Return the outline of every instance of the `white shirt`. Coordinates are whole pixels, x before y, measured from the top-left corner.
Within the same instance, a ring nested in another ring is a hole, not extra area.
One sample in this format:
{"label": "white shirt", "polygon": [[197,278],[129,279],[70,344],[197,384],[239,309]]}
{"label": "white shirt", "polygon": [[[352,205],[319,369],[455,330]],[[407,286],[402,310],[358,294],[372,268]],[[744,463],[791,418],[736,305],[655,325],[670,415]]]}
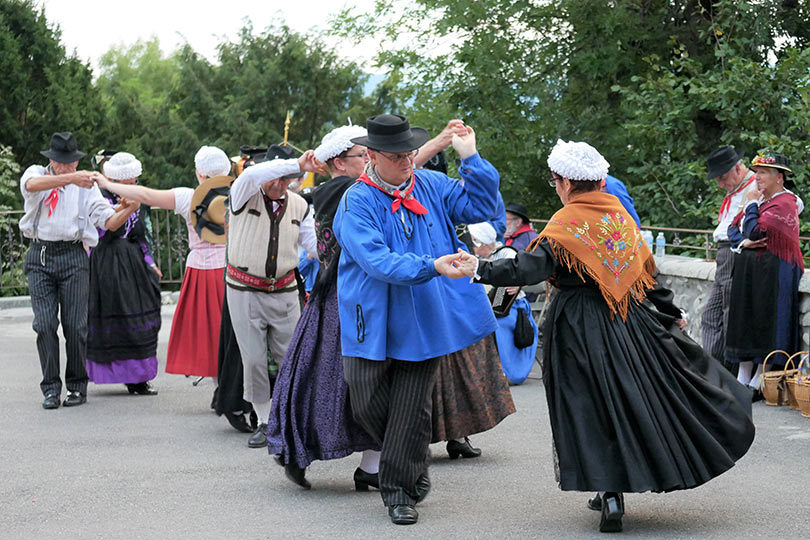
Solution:
{"label": "white shirt", "polygon": [[[31,192],[26,189],[26,183],[29,179],[49,175],[48,168],[33,164],[23,174],[20,180],[20,186],[24,201],[25,213],[19,225],[24,237],[46,241],[60,241],[81,242],[90,247],[98,245],[98,232],[95,227],[106,229],[105,222],[115,214],[115,210],[102,195],[97,185],[87,188],[82,188],[72,184],[57,188],[58,192],[58,201],[51,215],[48,215],[49,209],[44,203],[52,189]],[[35,223],[39,212],[39,223]]]}
{"label": "white shirt", "polygon": [[[290,174],[299,173],[300,169],[297,159],[277,159],[257,164],[245,169],[231,185],[229,198],[232,211],[240,209],[257,193],[261,191],[261,187],[264,183]],[[302,221],[299,230],[298,244],[314,257],[317,257],[317,243],[315,231],[313,214],[310,210]],[[273,211],[277,210],[279,203],[273,200]]]}
{"label": "white shirt", "polygon": [[749,171],[738,190],[726,196],[730,203],[719,216],[718,224],[713,233],[714,242],[726,242],[729,240],[728,235],[728,228],[734,219],[744,207],[747,200],[748,193],[753,189],[757,189],[754,180],[749,185],[745,186],[746,183],[755,176],[755,172]]}

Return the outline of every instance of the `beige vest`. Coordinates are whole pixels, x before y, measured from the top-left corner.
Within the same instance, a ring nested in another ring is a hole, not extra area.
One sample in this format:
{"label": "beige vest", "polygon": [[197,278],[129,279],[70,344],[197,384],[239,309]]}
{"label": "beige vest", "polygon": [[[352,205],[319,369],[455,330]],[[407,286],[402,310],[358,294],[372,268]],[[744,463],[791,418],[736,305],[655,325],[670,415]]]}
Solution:
{"label": "beige vest", "polygon": [[[305,200],[297,194],[287,190],[285,204],[279,215],[274,218],[272,212],[272,202],[266,202],[262,193],[258,192],[240,209],[230,213],[227,246],[227,258],[228,264],[254,276],[265,278],[282,278],[298,266],[298,241],[301,223],[309,211],[309,206]],[[244,284],[226,275],[226,283],[237,288],[247,288]],[[290,288],[295,286],[294,280]]]}

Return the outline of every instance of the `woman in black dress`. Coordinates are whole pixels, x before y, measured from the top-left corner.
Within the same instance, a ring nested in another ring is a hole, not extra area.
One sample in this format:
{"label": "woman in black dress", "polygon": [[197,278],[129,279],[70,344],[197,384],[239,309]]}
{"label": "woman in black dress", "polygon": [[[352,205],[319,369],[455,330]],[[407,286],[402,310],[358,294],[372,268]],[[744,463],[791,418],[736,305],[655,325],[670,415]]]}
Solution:
{"label": "woman in black dress", "polygon": [[565,207],[556,213],[528,252],[520,252],[516,258],[491,262],[477,261],[468,254],[460,254],[459,263],[483,282],[500,286],[533,284],[551,278],[560,290],[552,302],[543,331],[543,376],[554,442],[557,478],[562,490],[602,492],[588,502],[589,508],[601,510],[600,531],[613,532],[622,530],[623,492],[665,492],[696,487],[728,470],[749,449],[755,433],[751,417],[751,393],[679,329],[683,326],[680,310],[672,304],[672,294],[654,283],[655,263],[634,222],[615,197],[599,191],[600,181],[607,175],[608,163],[589,144],[557,142],[548,160],[553,176],[551,181]]}

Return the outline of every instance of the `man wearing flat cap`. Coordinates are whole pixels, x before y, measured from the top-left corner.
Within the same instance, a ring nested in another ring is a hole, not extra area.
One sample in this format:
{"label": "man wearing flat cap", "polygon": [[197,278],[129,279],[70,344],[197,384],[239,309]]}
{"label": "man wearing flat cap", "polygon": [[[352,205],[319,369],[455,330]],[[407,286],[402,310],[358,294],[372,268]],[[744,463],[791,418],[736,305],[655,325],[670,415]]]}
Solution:
{"label": "man wearing flat cap", "polygon": [[431,437],[431,394],[441,356],[469,347],[494,332],[496,323],[483,288],[464,280],[452,280],[445,276],[462,276],[454,264],[462,245],[455,235],[455,224],[480,222],[494,216],[500,178],[495,168],[477,153],[474,130],[466,126],[452,137],[452,145],[461,158],[462,183],[434,170],[414,169],[415,151],[430,138],[423,128],[411,128],[405,116],[385,114],[367,119],[367,136],[355,138],[351,142],[367,147],[370,160],[358,181],[344,193],[334,220],[334,232],[342,249],[338,269],[338,298],[344,371],[354,418],[381,447],[379,487],[393,524],[414,524],[419,516],[414,506],[425,497],[430,488],[428,473],[428,448]]}
{"label": "man wearing flat cap", "polygon": [[25,213],[19,224],[23,235],[31,241],[24,263],[34,315],[33,329],[37,334],[37,345],[43,376],[40,386],[45,398],[41,406],[47,409],[59,408],[62,385],[60,371],[58,329],[60,312],[66,344],[67,358],[65,380],[68,392],[63,406],[75,406],[85,403],[88,378],[85,365],[86,354],[89,282],[89,258],[85,249],[96,246],[99,240],[97,228],[116,231],[139,205],[125,200],[114,209],[102,195],[95,182],[101,173],[77,170],[78,162],[86,154],[79,151],[75,137],[71,132],[57,132],[52,135],[50,149],[40,153],[50,160],[47,167],[32,165],[22,175],[20,183]]}
{"label": "man wearing flat cap", "polygon": [[732,372],[736,371],[736,366],[725,362],[726,329],[728,322],[728,308],[731,296],[731,283],[734,258],[731,251],[728,234],[729,227],[748,199],[749,192],[756,189],[755,174],[743,164],[743,153],[729,146],[724,146],[711,153],[707,158],[707,180],[715,179],[718,186],[726,192],[718,213],[717,226],[712,235],[717,246],[715,279],[701,318],[702,347]]}
{"label": "man wearing flat cap", "polygon": [[314,223],[308,204],[301,196],[288,190],[289,184],[305,172],[320,170],[320,165],[310,150],[295,160],[291,147],[274,145],[267,149],[265,161],[245,169],[233,183],[230,190],[230,217],[227,243],[226,298],[243,364],[244,401],[252,403],[259,420],[259,426],[247,442],[250,448],[261,448],[267,446],[266,433],[270,413],[272,389],[268,372],[267,355],[268,345],[274,361],[278,366],[283,359],[300,315],[300,308],[296,275],[299,245],[309,253],[317,253]]}

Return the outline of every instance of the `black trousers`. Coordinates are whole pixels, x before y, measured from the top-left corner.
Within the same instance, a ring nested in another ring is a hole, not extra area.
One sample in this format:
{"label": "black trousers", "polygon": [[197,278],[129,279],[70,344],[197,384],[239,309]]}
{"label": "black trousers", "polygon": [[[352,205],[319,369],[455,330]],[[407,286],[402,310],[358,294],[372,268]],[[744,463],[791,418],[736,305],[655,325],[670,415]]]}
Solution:
{"label": "black trousers", "polygon": [[86,353],[89,284],[89,258],[81,243],[32,241],[25,260],[25,268],[34,315],[33,328],[37,335],[37,345],[43,377],[40,384],[43,395],[52,392],[61,393],[62,383],[60,376],[59,342],[57,332],[60,317],[66,344],[67,359],[65,381],[68,390],[86,394],[88,379],[85,365]]}
{"label": "black trousers", "polygon": [[439,358],[418,362],[411,362],[388,359],[383,362],[354,357],[344,357],[344,376],[349,388],[349,398],[355,420],[364,428],[381,447],[379,478],[381,495],[386,506],[401,504],[414,504],[418,497],[416,483],[420,476],[427,473],[429,447],[431,435],[431,396]]}

